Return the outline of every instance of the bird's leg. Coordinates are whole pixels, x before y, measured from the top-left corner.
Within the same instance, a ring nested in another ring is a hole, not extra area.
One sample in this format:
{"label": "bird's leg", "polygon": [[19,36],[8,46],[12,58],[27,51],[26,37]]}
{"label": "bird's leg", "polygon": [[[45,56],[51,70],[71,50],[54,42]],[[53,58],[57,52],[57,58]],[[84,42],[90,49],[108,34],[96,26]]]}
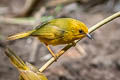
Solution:
{"label": "bird's leg", "polygon": [[73,46],[76,46],[76,43],[74,42],[72,42]]}
{"label": "bird's leg", "polygon": [[53,51],[52,51],[48,45],[46,45],[47,48],[51,54],[55,59],[55,61],[57,61],[57,57],[58,58]]}

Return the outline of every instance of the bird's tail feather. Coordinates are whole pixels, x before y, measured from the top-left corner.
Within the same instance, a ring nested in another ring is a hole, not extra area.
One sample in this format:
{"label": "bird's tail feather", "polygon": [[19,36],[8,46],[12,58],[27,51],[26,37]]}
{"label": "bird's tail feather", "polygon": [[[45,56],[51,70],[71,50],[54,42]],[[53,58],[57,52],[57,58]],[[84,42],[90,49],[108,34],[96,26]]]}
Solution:
{"label": "bird's tail feather", "polygon": [[26,37],[30,36],[33,31],[34,33],[34,30],[31,31],[18,33],[14,35],[7,37],[7,40],[14,40]]}

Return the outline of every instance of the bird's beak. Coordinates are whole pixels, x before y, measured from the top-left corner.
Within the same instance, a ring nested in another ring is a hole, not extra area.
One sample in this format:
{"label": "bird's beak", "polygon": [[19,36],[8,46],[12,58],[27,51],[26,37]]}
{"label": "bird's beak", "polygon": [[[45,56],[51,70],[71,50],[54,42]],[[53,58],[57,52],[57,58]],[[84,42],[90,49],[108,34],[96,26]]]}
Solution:
{"label": "bird's beak", "polygon": [[93,40],[93,38],[88,32],[86,35],[89,39]]}

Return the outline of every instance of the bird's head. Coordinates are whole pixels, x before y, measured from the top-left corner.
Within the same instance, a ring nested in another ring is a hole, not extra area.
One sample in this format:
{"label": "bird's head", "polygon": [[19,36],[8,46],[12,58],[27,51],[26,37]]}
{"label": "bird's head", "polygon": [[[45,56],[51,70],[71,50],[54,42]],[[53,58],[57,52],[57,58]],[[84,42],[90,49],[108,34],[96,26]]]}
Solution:
{"label": "bird's head", "polygon": [[89,34],[88,29],[88,28],[84,23],[80,22],[79,27],[77,29],[78,37],[81,38],[85,36],[92,40],[94,38]]}

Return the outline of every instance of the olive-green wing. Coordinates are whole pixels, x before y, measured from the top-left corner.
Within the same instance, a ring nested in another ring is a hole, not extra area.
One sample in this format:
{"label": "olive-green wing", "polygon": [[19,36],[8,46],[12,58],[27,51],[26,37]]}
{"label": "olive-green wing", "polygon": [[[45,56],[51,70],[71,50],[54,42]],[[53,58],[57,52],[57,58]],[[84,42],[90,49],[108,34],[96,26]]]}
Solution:
{"label": "olive-green wing", "polygon": [[46,39],[53,39],[62,38],[64,36],[64,32],[65,32],[63,29],[58,26],[49,24],[45,25],[40,28],[36,29],[37,30],[30,35],[35,36]]}
{"label": "olive-green wing", "polygon": [[35,29],[39,29],[50,23],[49,21],[45,21],[47,22],[43,22],[39,25],[35,27]]}

